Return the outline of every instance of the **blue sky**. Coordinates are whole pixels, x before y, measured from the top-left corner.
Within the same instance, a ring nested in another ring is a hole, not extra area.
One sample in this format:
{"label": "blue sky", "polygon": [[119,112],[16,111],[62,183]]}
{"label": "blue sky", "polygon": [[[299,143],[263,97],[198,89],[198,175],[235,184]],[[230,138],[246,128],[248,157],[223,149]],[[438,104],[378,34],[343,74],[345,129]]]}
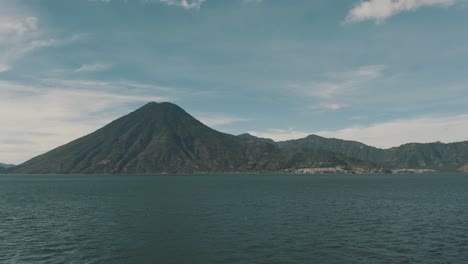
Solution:
{"label": "blue sky", "polygon": [[19,163],[92,131],[150,101],[172,101],[215,129],[232,134],[249,133],[278,140],[297,138],[312,134],[356,140],[379,147],[391,147],[410,142],[455,141],[468,140],[468,28],[468,2],[463,0],[303,0],[69,0],[0,0],[0,153],[0,162]]}

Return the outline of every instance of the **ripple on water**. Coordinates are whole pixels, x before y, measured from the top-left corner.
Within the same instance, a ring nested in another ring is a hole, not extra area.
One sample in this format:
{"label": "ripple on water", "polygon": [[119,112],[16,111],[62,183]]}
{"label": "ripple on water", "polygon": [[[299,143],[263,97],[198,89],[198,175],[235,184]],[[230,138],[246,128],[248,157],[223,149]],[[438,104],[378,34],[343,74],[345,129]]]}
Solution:
{"label": "ripple on water", "polygon": [[70,176],[56,177],[44,176],[40,182],[36,176],[0,177],[0,263],[52,263],[234,263],[426,263],[468,263],[468,178],[457,175],[445,175],[383,176],[379,175],[333,176],[287,176],[275,175],[219,176],[160,176],[156,177],[122,176]]}

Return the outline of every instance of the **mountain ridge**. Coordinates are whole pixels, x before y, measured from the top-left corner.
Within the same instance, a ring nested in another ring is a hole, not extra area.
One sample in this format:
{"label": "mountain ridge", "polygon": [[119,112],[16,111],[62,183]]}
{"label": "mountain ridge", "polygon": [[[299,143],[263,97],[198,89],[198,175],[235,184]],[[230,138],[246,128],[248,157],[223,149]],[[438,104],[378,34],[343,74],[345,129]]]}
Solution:
{"label": "mountain ridge", "polygon": [[311,148],[311,149],[332,151],[350,157],[377,163],[388,169],[429,169],[441,171],[455,171],[468,162],[468,141],[449,143],[434,142],[432,143],[409,143],[387,149],[383,149],[370,146],[360,142],[354,141],[330,138],[325,138],[314,135],[309,135],[308,137],[300,139],[278,142],[279,146],[284,149],[299,147]]}
{"label": "mountain ridge", "polygon": [[217,131],[203,124],[177,105],[167,102],[159,103],[151,102],[138,109],[113,121],[101,128],[91,133],[29,160],[9,170],[10,173],[53,173],[60,174],[79,173],[90,174],[181,173],[225,173],[248,172],[285,172],[314,171],[318,168],[337,168],[336,171],[357,172],[380,172],[396,169],[423,169],[443,171],[463,171],[464,165],[468,163],[468,141],[448,144],[440,143],[415,144],[411,143],[388,149],[375,148],[356,141],[326,138],[315,135],[310,135],[301,139],[276,142],[270,139],[256,137],[247,133],[236,136]]}
{"label": "mountain ridge", "polygon": [[[280,167],[280,159],[275,157],[280,152],[269,144],[248,141],[243,139],[211,129],[194,118],[179,107],[171,103],[156,103],[152,102],[130,113],[87,135],[32,159],[16,167],[12,173],[163,173],[206,172],[224,171],[275,170]],[[268,158],[263,157],[268,154]]]}
{"label": "mountain ridge", "polygon": [[0,163],[0,167],[6,168],[10,168],[15,166],[16,165],[10,164]]}

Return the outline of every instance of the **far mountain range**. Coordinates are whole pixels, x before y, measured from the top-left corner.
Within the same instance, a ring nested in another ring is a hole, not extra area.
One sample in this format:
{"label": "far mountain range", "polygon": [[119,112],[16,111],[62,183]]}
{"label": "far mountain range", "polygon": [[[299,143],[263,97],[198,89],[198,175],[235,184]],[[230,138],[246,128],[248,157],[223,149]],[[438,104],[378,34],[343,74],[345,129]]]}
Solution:
{"label": "far mountain range", "polygon": [[16,165],[8,164],[0,163],[0,172],[3,172],[10,168],[14,167]]}
{"label": "far mountain range", "polygon": [[223,133],[210,128],[194,118],[177,105],[170,103],[156,103],[152,102],[90,134],[34,158],[18,166],[6,169],[8,173],[21,174],[143,174],[176,173],[316,173],[331,172],[345,173],[387,172],[450,171],[468,171],[468,141],[446,144],[440,142],[423,144],[412,143],[388,149],[380,149],[355,141],[327,138],[311,135],[305,138],[278,142],[265,138],[259,138],[249,134],[244,134],[237,136]]}

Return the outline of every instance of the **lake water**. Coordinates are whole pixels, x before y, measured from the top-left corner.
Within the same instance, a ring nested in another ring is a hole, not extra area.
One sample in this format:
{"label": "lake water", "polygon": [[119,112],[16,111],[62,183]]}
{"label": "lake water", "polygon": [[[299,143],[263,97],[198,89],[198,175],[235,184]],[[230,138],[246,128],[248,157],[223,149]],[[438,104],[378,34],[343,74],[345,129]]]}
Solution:
{"label": "lake water", "polygon": [[197,175],[175,176],[0,176],[0,263],[124,263],[199,264],[220,263],[400,263],[468,263],[468,174],[439,174],[415,175]]}

